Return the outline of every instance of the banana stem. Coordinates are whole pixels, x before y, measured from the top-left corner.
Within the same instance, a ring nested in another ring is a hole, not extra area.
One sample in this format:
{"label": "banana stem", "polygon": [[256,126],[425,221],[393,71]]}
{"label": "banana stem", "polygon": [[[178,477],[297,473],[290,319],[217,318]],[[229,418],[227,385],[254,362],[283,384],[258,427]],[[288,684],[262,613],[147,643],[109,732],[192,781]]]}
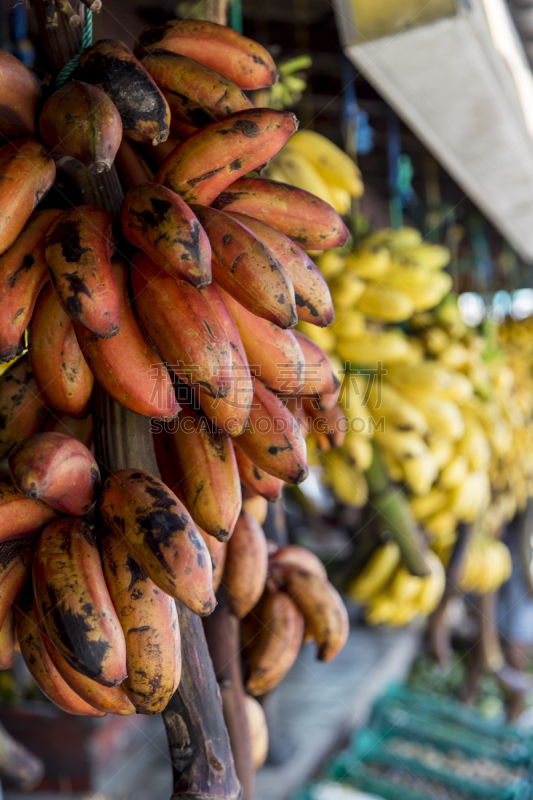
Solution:
{"label": "banana stem", "polygon": [[371,512],[375,517],[374,522],[380,534],[389,533],[396,540],[400,548],[405,566],[413,575],[423,577],[429,574],[429,569],[424,555],[427,549],[427,545],[412,513],[402,490],[389,484],[384,468],[374,445],[374,453],[372,462],[365,474],[369,485]]}
{"label": "banana stem", "polygon": [[254,777],[250,734],[244,700],[244,692],[240,653],[240,622],[230,611],[225,591],[222,586],[217,593],[218,605],[213,614],[203,620],[204,629],[210,654],[221,692],[224,716],[235,761],[236,772],[243,789],[243,800],[253,800],[254,792]]}
{"label": "banana stem", "polygon": [[[47,0],[33,0],[40,41],[43,43],[44,50],[49,63],[49,69],[54,74],[59,73],[63,66],[77,54],[80,48],[83,24],[72,28],[64,14],[58,14],[57,27],[47,29]],[[72,0],[71,4],[73,11],[83,22],[85,15],[85,6],[78,0]]]}

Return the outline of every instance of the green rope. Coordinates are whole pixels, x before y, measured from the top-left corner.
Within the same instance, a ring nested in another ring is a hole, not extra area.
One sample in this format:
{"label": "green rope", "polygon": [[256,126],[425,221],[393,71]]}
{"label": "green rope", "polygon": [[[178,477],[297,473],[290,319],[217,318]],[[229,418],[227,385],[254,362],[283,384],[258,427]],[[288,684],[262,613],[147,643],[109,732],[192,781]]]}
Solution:
{"label": "green rope", "polygon": [[92,36],[93,32],[92,27],[92,13],[87,7],[85,10],[85,18],[82,32],[81,45],[77,54],[65,65],[56,78],[54,85],[56,89],[60,88],[67,81],[78,66],[81,53],[84,49],[92,44]]}

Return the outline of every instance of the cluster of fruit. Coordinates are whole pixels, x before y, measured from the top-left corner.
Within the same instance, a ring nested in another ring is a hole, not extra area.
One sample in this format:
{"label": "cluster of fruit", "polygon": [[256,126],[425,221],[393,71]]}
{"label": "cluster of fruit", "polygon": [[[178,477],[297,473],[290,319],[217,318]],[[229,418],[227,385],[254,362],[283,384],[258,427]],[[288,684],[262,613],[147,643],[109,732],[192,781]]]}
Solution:
{"label": "cluster of fruit", "polygon": [[[279,498],[284,482],[299,483],[307,476],[306,443],[300,428],[314,424],[308,408],[337,406],[338,383],[327,355],[306,335],[289,330],[301,319],[311,327],[329,325],[334,313],[328,286],[306,251],[342,246],[349,234],[336,210],[302,189],[246,174],[260,169],[297,130],[294,114],[254,107],[244,92],[271,86],[277,78],[274,63],[262,46],[220,25],[186,19],[148,29],[132,51],[119,41],[103,40],[81,52],[79,77],[51,94],[41,107],[41,92],[31,73],[9,54],[0,52],[1,132],[14,140],[0,148],[0,360],[9,366],[0,379],[0,457],[9,457],[12,483],[6,479],[0,504],[4,573],[0,581],[1,602],[15,605],[15,633],[8,615],[0,630],[2,665],[7,666],[16,640],[38,685],[55,702],[74,713],[156,713],[164,708],[180,679],[180,640],[174,598],[201,616],[211,613],[216,603],[214,592],[222,581],[233,613],[245,619],[249,692],[258,694],[272,687],[292,664],[304,637],[317,641],[319,659],[331,659],[345,643],[348,630],[346,610],[319,562],[303,550],[268,553],[266,537],[251,510],[263,520],[265,501]],[[140,468],[111,474],[99,496],[99,471],[91,453],[91,399],[95,382],[129,411],[151,418],[162,481]],[[76,159],[96,174],[116,165],[126,192],[119,221],[99,206],[33,210],[55,181],[57,163]],[[29,335],[29,354],[20,355],[26,331]]]}
{"label": "cluster of fruit", "polygon": [[360,171],[352,159],[333,143],[319,133],[309,130],[297,132],[272,160],[268,167],[268,174],[272,179],[296,186],[313,194],[326,202],[342,215],[351,213],[352,200],[360,197],[363,192],[363,184]]}
{"label": "cluster of fruit", "polygon": [[435,610],[443,595],[446,580],[444,567],[437,555],[429,551],[425,556],[429,569],[429,575],[422,577],[412,575],[401,562],[401,554],[399,546],[395,541],[390,540],[378,546],[348,586],[348,594],[355,602],[365,606],[366,619],[369,624],[385,624],[391,626],[405,625],[418,617],[425,617]]}

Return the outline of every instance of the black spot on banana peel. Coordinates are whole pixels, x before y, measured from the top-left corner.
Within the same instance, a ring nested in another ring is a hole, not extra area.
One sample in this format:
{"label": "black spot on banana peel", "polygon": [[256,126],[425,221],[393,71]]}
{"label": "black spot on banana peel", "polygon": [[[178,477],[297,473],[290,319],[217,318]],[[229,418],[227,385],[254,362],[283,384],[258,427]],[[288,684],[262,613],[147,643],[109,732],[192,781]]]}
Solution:
{"label": "black spot on banana peel", "polygon": [[92,46],[84,50],[80,57],[80,66],[84,80],[103,90],[111,99],[119,111],[125,135],[136,141],[151,142],[155,145],[166,140],[169,134],[170,110],[167,102],[155,82],[127,46],[120,41],[109,39],[102,39]]}
{"label": "black spot on banana peel", "polygon": [[63,517],[47,526],[38,541],[32,569],[34,590],[40,619],[53,644],[72,667],[104,686],[114,686],[122,682],[126,675],[126,650],[124,637],[105,582],[95,536],[87,524],[79,518]]}
{"label": "black spot on banana peel", "polygon": [[109,527],[123,538],[128,551],[155,584],[165,592],[201,616],[211,613],[216,604],[212,583],[212,566],[209,553],[202,538],[185,507],[166,485],[147,472],[138,470],[122,470],[108,477],[104,485],[100,505],[101,513]]}

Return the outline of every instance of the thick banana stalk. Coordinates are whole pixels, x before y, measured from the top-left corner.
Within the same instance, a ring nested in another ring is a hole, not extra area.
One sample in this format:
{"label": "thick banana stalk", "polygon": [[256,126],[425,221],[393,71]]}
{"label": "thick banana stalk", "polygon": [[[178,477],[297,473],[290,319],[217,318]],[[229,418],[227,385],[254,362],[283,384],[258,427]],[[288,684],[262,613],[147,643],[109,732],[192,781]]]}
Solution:
{"label": "thick banana stalk", "polygon": [[208,206],[235,180],[250,171],[258,168],[275,155],[298,126],[294,113],[267,109],[251,109],[233,114],[221,121],[208,124],[190,136],[171,153],[156,175],[156,181],[174,190],[188,203]]}
{"label": "thick banana stalk", "polygon": [[118,618],[105,583],[96,537],[89,526],[80,518],[64,517],[47,526],[39,538],[32,567],[33,585],[39,618],[52,643],[72,667],[104,686],[112,687],[122,682],[126,676],[126,645]]}
{"label": "thick banana stalk", "polygon": [[0,378],[0,418],[3,424],[0,434],[0,457],[6,457],[15,445],[38,431],[46,416],[47,412],[44,399],[40,393],[32,373],[28,355],[24,356],[9,368]]}
{"label": "thick banana stalk", "polygon": [[162,271],[142,253],[136,253],[131,262],[131,280],[138,313],[143,326],[172,371],[189,384],[198,384],[200,389],[213,397],[225,397],[230,390],[232,360],[229,343],[223,329],[202,293],[187,282],[174,280],[168,273]]}
{"label": "thick banana stalk", "polygon": [[30,70],[17,58],[10,53],[2,50],[0,54],[0,93],[2,97],[2,106],[0,110],[0,133],[3,138],[14,138],[36,135],[36,116],[37,108],[41,98],[41,92],[38,82]]}
{"label": "thick banana stalk", "polygon": [[141,63],[157,84],[168,103],[173,119],[197,128],[214,121],[221,120],[231,114],[248,109],[253,108],[253,104],[236,85],[216,71],[186,56],[163,49],[153,48],[140,54]]}
{"label": "thick banana stalk", "polygon": [[174,476],[184,503],[196,524],[209,534],[222,541],[228,541],[232,534],[241,508],[241,493],[238,468],[231,440],[222,431],[212,430],[208,419],[189,406],[184,406],[180,412],[173,430],[168,435],[168,449],[170,458],[174,468]]}
{"label": "thick banana stalk", "polygon": [[296,568],[318,578],[323,581],[327,581],[327,574],[325,566],[319,558],[313,553],[305,548],[295,545],[284,545],[269,555],[269,573],[274,575],[280,570],[282,574],[287,569],[291,569]]}
{"label": "thick banana stalk", "polygon": [[0,258],[0,306],[2,310],[0,321],[0,362],[10,361],[16,355],[22,337],[30,321],[39,293],[48,279],[48,272],[44,254],[44,240],[47,229],[61,212],[53,209],[35,212],[30,218],[24,228],[10,248]]}
{"label": "thick banana stalk", "polygon": [[42,432],[29,437],[22,442],[10,453],[9,460],[10,473],[16,488],[26,496],[35,499],[40,499],[62,513],[74,516],[82,516],[88,513],[95,504],[100,484],[100,473],[96,460],[89,450],[78,440],[61,433],[49,432]]}
{"label": "thick banana stalk", "polygon": [[88,413],[94,383],[94,377],[84,357],[74,331],[74,324],[61,305],[53,286],[49,282],[40,294],[31,320],[30,335],[30,360],[34,377],[44,399],[49,406],[72,417],[83,419]]}
{"label": "thick banana stalk", "polygon": [[41,143],[36,139],[25,137],[3,145],[0,149],[0,217],[0,253],[4,253],[10,247],[21,232],[34,209],[51,187],[55,179],[56,172],[55,163]]}
{"label": "thick banana stalk", "polygon": [[220,586],[222,581],[227,553],[227,542],[222,542],[207,533],[200,528],[198,529],[205,543],[211,557],[213,573],[213,590],[216,593]]}
{"label": "thick banana stalk", "polygon": [[30,538],[38,533],[46,525],[58,516],[58,512],[40,500],[25,497],[13,484],[7,477],[1,477],[0,482],[0,544],[8,540],[14,540],[20,538]]}
{"label": "thick banana stalk", "polygon": [[185,280],[198,288],[202,288],[211,282],[211,249],[208,238],[195,215],[183,200],[169,189],[155,183],[144,183],[127,192],[122,206],[121,217],[122,232],[131,243],[142,250],[153,262],[177,279]]}
{"label": "thick banana stalk", "polygon": [[284,269],[293,285],[298,319],[323,327],[328,326],[333,321],[334,311],[329,288],[319,269],[308,255],[294,242],[289,237],[272,227],[252,217],[234,212],[228,212],[230,216],[249,229],[267,248]]}
{"label": "thick banana stalk", "polygon": [[227,598],[232,613],[240,619],[246,616],[255,606],[263,593],[267,576],[268,558],[267,541],[262,527],[251,515],[244,511],[239,516],[233,534],[228,543],[224,580]]}
{"label": "thick banana stalk", "polygon": [[222,296],[231,313],[241,337],[252,373],[273,391],[285,394],[298,393],[302,388],[305,359],[297,337],[291,330],[285,330],[273,322],[257,316],[242,305],[229,294],[221,289]]}
{"label": "thick banana stalk", "polygon": [[200,406],[213,425],[231,437],[235,437],[241,434],[248,419],[253,395],[252,379],[245,349],[235,322],[216,285],[212,283],[202,292],[212,310],[225,333],[229,343],[232,361],[232,383],[228,395],[224,398],[212,398],[205,393],[200,392],[199,399]]}
{"label": "thick banana stalk", "polygon": [[336,590],[329,582],[298,567],[283,569],[282,578],[283,586],[301,612],[317,644],[317,659],[324,661],[331,661],[345,645],[349,631],[349,623],[346,608],[340,596]]}
{"label": "thick banana stalk", "polygon": [[123,132],[120,115],[115,105],[105,92],[93,85],[75,80],[67,83],[48,98],[41,111],[39,119],[39,136],[55,158],[59,156],[67,156],[80,160],[92,173],[99,173],[110,169],[121,142]]}
{"label": "thick banana stalk", "polygon": [[245,91],[269,87],[278,80],[278,74],[273,59],[265,48],[257,42],[245,37],[228,27],[207,21],[195,19],[172,20],[149,28],[142,33],[135,46],[135,53],[139,55],[152,48],[163,49],[184,55],[219,72]]}
{"label": "thick banana stalk", "polygon": [[115,336],[119,329],[119,297],[111,265],[111,238],[113,219],[111,214],[98,207],[82,205],[63,212],[48,230],[45,245],[45,255],[52,282],[62,305],[69,315],[97,336],[107,338]]}
{"label": "thick banana stalk", "polygon": [[271,475],[256,465],[244,452],[236,442],[234,449],[238,467],[240,480],[242,485],[253,493],[259,495],[269,501],[274,501],[280,497],[283,489],[283,480]]}
{"label": "thick banana stalk", "polygon": [[119,536],[124,537],[126,545],[132,556],[159,588],[201,616],[211,613],[216,604],[212,584],[212,567],[209,553],[189,514],[179,499],[159,480],[146,471],[129,469],[112,474],[105,482],[100,504],[101,512],[106,522]]}
{"label": "thick banana stalk", "polygon": [[169,372],[148,340],[138,321],[128,294],[128,272],[123,262],[116,260],[111,264],[118,291],[120,307],[119,332],[111,338],[105,339],[97,337],[80,324],[75,323],[75,332],[82,351],[96,380],[109,394],[116,401],[133,412],[157,419],[173,419],[180,409]]}
{"label": "thick banana stalk", "polygon": [[241,213],[257,219],[278,230],[296,242],[301,248],[308,249],[327,250],[331,248],[340,247],[347,241],[349,233],[341,218],[331,206],[308,192],[286,184],[261,178],[241,178],[225,188],[212,204],[213,208],[224,211]]}
{"label": "thick banana stalk", "polygon": [[137,713],[151,715],[159,713],[164,710],[179,684],[181,673],[181,647],[179,625],[175,602],[155,585],[128,552],[125,542],[116,534],[108,532],[102,538],[103,567],[107,586],[122,627],[126,642],[127,677],[122,685],[124,690],[134,705]]}
{"label": "thick banana stalk", "polygon": [[197,205],[195,210],[209,238],[213,254],[213,277],[217,284],[252,313],[276,324],[283,328],[293,327],[297,321],[294,291],[290,279],[281,266],[259,238],[239,222],[223,212]]}
{"label": "thick banana stalk", "polygon": [[0,670],[8,670],[13,664],[13,656],[16,644],[16,636],[14,622],[14,605],[12,605],[7,614],[0,628]]}
{"label": "thick banana stalk", "polygon": [[16,634],[25,663],[34,681],[51,702],[67,713],[95,717],[105,716],[103,712],[97,710],[76,694],[68,685],[54,665],[45,646],[43,636],[39,628],[35,604],[31,597],[31,592],[24,592],[19,597],[15,610],[15,618]]}
{"label": "thick banana stalk", "polygon": [[249,424],[243,433],[235,440],[248,457],[258,466],[270,474],[284,481],[295,484],[301,483],[307,476],[306,444],[296,420],[275,394],[269,391],[259,380],[254,379],[254,402],[250,413]]}
{"label": "thick banana stalk", "polygon": [[36,539],[22,539],[10,540],[0,543],[0,629],[2,626],[10,610],[16,602],[17,597],[24,585],[31,569]]}
{"label": "thick banana stalk", "polygon": [[304,618],[296,605],[285,592],[268,585],[258,611],[261,628],[260,632],[253,639],[248,649],[248,676],[246,682],[246,688],[250,694],[256,696],[261,695],[274,688],[283,678],[293,665],[297,657],[303,640],[304,628]]}
{"label": "thick banana stalk", "polygon": [[102,39],[92,46],[85,49],[80,56],[80,66],[83,79],[104,91],[112,100],[120,115],[125,135],[136,141],[149,142],[155,145],[167,139],[169,134],[170,110],[166,101],[156,84],[128,47],[120,41],[109,39]]}

